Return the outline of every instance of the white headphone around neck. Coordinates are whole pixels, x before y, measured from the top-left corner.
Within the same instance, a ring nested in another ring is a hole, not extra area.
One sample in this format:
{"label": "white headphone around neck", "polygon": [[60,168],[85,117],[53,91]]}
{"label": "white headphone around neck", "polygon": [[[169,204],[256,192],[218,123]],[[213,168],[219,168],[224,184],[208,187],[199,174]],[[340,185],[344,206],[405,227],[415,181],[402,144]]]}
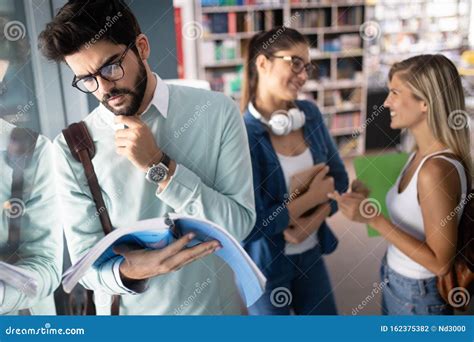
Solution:
{"label": "white headphone around neck", "polygon": [[305,115],[303,111],[296,107],[292,108],[287,111],[283,110],[278,110],[273,113],[269,121],[260,114],[255,107],[252,102],[249,102],[248,109],[251,115],[257,119],[270,128],[273,134],[281,136],[282,135],[286,135],[293,131],[297,130],[303,127],[305,123]]}

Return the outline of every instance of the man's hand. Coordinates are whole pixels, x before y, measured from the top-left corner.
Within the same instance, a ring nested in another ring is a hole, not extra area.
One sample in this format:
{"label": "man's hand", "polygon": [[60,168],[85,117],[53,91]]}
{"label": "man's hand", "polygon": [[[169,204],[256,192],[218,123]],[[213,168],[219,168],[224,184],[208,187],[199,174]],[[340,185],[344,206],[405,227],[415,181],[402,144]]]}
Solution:
{"label": "man's hand", "polygon": [[330,215],[331,209],[329,202],[326,202],[317,207],[314,213],[309,216],[301,217],[297,219],[292,221],[290,227],[284,230],[283,234],[285,239],[288,243],[297,244],[302,242],[312,234],[318,230],[326,218]]}
{"label": "man's hand", "polygon": [[220,243],[216,240],[205,242],[190,248],[185,248],[188,243],[194,238],[194,234],[190,233],[162,249],[154,250],[147,250],[143,249],[135,250],[130,250],[129,246],[123,245],[114,247],[114,253],[121,255],[126,259],[120,264],[120,274],[123,280],[133,281],[134,280],[141,280],[169,273],[175,271],[188,264],[196,260],[206,256],[216,251],[221,248]]}
{"label": "man's hand", "polygon": [[157,147],[154,136],[148,126],[137,117],[116,116],[115,121],[116,124],[124,124],[129,128],[116,130],[115,137],[116,152],[121,155],[127,157],[132,164],[144,172],[146,172],[150,166],[159,162],[163,155],[161,150]]}

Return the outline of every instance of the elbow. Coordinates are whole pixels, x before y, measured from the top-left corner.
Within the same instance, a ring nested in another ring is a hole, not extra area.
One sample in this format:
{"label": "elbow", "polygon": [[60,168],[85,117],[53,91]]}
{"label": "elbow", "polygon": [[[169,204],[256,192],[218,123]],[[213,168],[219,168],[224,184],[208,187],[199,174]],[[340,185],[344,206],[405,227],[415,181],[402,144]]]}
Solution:
{"label": "elbow", "polygon": [[245,222],[240,233],[236,238],[238,241],[248,242],[247,240],[251,237],[253,229],[255,225],[256,221],[256,214],[255,209],[247,209],[246,208],[245,213],[247,217],[244,221]]}
{"label": "elbow", "polygon": [[451,271],[453,266],[453,262],[449,261],[445,262],[438,263],[435,267],[434,266],[431,270],[436,276],[441,277],[448,275]]}
{"label": "elbow", "polygon": [[450,264],[449,265],[445,264],[446,265],[442,266],[437,267],[437,268],[434,273],[437,275],[435,276],[441,277],[446,276],[450,272],[452,268]]}

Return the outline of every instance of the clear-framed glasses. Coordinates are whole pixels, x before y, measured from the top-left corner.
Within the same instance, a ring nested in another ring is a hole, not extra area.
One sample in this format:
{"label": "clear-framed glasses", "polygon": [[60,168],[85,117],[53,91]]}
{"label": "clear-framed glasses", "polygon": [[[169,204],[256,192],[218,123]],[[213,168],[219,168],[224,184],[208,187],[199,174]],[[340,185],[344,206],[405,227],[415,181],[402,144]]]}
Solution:
{"label": "clear-framed glasses", "polygon": [[91,93],[95,92],[99,88],[99,84],[97,78],[99,76],[104,79],[110,82],[118,81],[123,78],[125,73],[122,64],[125,57],[130,48],[131,47],[127,47],[123,53],[117,61],[103,66],[99,69],[96,73],[79,78],[75,76],[72,83],[72,86],[85,93]]}
{"label": "clear-framed glasses", "polygon": [[303,59],[297,56],[282,56],[272,55],[273,58],[277,58],[290,62],[292,71],[296,74],[300,74],[304,69],[309,77],[311,77],[316,68],[315,67],[312,63],[309,63],[305,64]]}

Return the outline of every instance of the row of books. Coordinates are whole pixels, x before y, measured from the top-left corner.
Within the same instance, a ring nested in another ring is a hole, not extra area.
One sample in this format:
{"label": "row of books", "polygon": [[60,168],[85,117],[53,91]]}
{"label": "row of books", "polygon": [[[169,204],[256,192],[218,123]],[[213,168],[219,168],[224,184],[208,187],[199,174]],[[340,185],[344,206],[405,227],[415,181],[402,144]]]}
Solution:
{"label": "row of books", "polygon": [[362,40],[360,34],[341,34],[336,36],[332,36],[333,38],[325,38],[323,44],[323,51],[330,52],[338,52],[342,51],[353,50],[362,48]]}
{"label": "row of books", "polygon": [[353,7],[339,7],[337,10],[337,20],[339,26],[360,25],[364,22],[364,6],[355,6]]}
{"label": "row of books", "polygon": [[240,66],[232,71],[215,71],[206,73],[206,78],[210,85],[212,90],[222,92],[231,97],[238,97],[241,91],[242,78],[243,76],[242,74],[243,70]]}
{"label": "row of books", "polygon": [[237,57],[237,40],[228,39],[227,40],[217,41],[206,41],[202,43],[201,60],[203,65],[207,66],[222,61],[234,61]]}
{"label": "row of books", "polygon": [[201,3],[203,7],[222,6],[233,6],[254,5],[279,5],[284,3],[284,0],[202,0]]}
{"label": "row of books", "polygon": [[338,130],[345,129],[351,129],[351,128],[355,129],[359,127],[360,125],[360,117],[361,113],[359,112],[355,112],[353,113],[343,114],[339,114],[331,115],[330,118],[330,131],[337,132]]}
{"label": "row of books", "polygon": [[292,26],[296,28],[314,28],[327,27],[331,26],[331,8],[325,8],[323,9],[316,9],[298,10],[292,11]]}
{"label": "row of books", "polygon": [[346,89],[328,90],[324,91],[324,95],[323,101],[324,107],[334,107],[339,108],[342,110],[355,104],[361,104],[361,93],[360,88],[355,88],[353,89]]}
{"label": "row of books", "polygon": [[291,0],[291,4],[308,4],[321,5],[325,4],[329,5],[335,2],[335,0]]}
{"label": "row of books", "polygon": [[269,30],[275,26],[279,26],[283,24],[283,14],[282,10],[264,10],[252,13],[244,12],[212,13],[203,15],[203,20],[202,22],[204,35],[215,34],[233,34],[243,32],[252,32],[265,30]]}

